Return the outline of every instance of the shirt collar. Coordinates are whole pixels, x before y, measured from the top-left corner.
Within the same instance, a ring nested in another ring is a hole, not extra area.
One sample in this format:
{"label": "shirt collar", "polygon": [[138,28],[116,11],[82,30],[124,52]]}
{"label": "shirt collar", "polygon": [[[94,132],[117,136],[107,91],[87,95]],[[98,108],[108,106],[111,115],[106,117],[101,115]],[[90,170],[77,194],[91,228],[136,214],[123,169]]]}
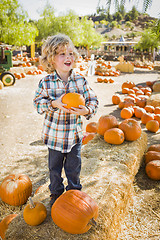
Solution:
{"label": "shirt collar", "polygon": [[[68,81],[75,79],[74,78],[74,76],[75,74],[73,69],[71,69],[70,74],[69,78],[68,76]],[[53,72],[54,78],[54,79],[58,80],[63,81],[58,74],[56,70]]]}

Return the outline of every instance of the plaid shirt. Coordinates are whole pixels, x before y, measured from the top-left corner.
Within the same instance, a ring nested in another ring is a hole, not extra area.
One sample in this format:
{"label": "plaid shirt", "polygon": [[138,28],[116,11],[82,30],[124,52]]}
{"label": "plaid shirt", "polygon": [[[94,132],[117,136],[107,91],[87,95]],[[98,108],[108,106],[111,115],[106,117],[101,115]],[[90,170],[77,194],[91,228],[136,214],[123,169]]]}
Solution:
{"label": "plaid shirt", "polygon": [[51,101],[59,98],[62,94],[71,92],[75,92],[81,94],[85,99],[85,104],[89,109],[89,114],[84,116],[88,119],[94,114],[95,114],[98,106],[98,101],[96,96],[92,89],[89,86],[87,81],[82,75],[76,74],[72,71],[67,83],[64,83],[59,77],[55,71],[54,73],[46,76],[40,82],[33,101],[38,113],[41,114],[45,113],[45,115],[42,133],[42,138],[45,144],[50,148],[65,153],[70,152],[72,147],[83,137],[82,126],[82,119],[80,115],[73,114],[67,113],[57,108],[54,109],[51,105]]}

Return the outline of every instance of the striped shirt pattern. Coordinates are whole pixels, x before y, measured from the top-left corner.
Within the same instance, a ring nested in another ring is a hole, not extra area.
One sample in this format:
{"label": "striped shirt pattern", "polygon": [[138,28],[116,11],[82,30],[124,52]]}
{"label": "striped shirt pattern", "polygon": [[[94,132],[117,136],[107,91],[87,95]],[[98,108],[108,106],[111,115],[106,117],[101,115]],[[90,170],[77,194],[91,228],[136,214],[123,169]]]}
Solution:
{"label": "striped shirt pattern", "polygon": [[82,127],[82,117],[74,114],[67,113],[57,108],[54,109],[51,105],[51,101],[59,98],[63,94],[71,92],[75,92],[81,94],[85,99],[85,104],[89,110],[89,114],[84,116],[88,119],[97,112],[98,102],[97,97],[94,92],[90,87],[86,79],[82,76],[72,71],[67,83],[61,80],[55,70],[55,72],[51,74],[44,77],[39,83],[38,88],[35,93],[35,96],[33,102],[36,109],[39,114],[45,114],[43,127],[42,134],[42,139],[45,144],[50,148],[65,153],[70,152],[72,147],[80,140],[81,140],[83,136]]}

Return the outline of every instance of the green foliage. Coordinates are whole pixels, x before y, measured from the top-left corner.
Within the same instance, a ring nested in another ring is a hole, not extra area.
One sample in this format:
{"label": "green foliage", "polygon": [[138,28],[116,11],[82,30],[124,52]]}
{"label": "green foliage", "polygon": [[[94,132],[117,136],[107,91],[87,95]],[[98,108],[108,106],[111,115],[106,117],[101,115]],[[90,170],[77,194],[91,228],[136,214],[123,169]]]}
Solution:
{"label": "green foliage", "polygon": [[[116,11],[119,7],[121,5],[125,6],[126,2],[128,2],[125,0],[119,0],[121,1],[115,0],[106,0],[106,4],[108,8],[109,11],[110,9],[112,4],[113,4]],[[152,2],[152,0],[143,0],[143,10],[145,13],[150,6],[151,6]],[[133,2],[137,3],[137,0],[133,0]],[[129,3],[131,1],[129,0],[128,0]]]}
{"label": "green foliage", "polygon": [[36,35],[38,35],[38,31],[34,24],[28,22],[27,20],[28,16],[27,14],[18,3],[18,1],[16,0],[1,0],[0,5],[0,10],[1,8],[0,15],[0,30],[1,32],[0,37],[0,41],[3,42],[7,43],[11,45],[19,45],[17,46],[25,45],[29,45],[33,42],[34,42]]}
{"label": "green foliage", "polygon": [[153,50],[153,49],[158,47],[159,43],[158,37],[157,34],[150,29],[145,30],[142,34],[142,35],[141,39],[135,47],[136,49],[143,50],[151,50],[149,49]]}

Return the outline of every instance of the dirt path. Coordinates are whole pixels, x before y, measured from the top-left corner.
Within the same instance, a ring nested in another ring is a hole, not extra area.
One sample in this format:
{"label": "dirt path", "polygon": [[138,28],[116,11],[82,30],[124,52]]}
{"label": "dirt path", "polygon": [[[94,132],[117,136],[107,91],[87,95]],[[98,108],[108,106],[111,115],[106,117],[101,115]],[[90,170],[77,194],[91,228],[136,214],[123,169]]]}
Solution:
{"label": "dirt path", "polygon": [[[41,132],[43,121],[43,115],[38,115],[33,106],[32,101],[35,90],[42,75],[37,76],[27,76],[25,79],[17,80],[15,85],[10,87],[6,87],[0,90],[0,130],[1,128],[0,141],[1,148],[0,157],[1,161],[0,168],[0,183],[5,176],[11,173],[26,173],[32,178],[33,186],[33,192],[39,186],[48,180],[47,153],[47,148],[41,143]],[[160,186],[159,182],[149,180],[145,174],[144,170],[144,166],[142,166],[135,179],[135,192],[133,204],[130,208],[122,229],[122,233],[119,239],[151,239],[158,240],[160,237],[160,231],[159,227],[160,221],[160,213],[159,206],[160,202],[159,198],[160,190]],[[122,74],[116,78],[114,83],[96,83],[97,76],[87,77],[87,78],[91,86],[94,90],[99,98],[100,104],[97,114],[90,121],[97,121],[102,114],[112,114],[119,118],[120,122],[120,111],[117,106],[113,105],[111,100],[112,96],[115,92],[121,92],[121,86],[123,82],[127,80],[135,82],[137,84],[155,80],[158,78],[158,73],[154,71],[144,70],[136,70],[134,74]],[[148,145],[155,143],[160,143],[160,130],[155,134],[148,134]],[[6,211],[2,202],[0,200],[0,220],[6,215]],[[84,119],[84,131],[86,124],[89,122]]]}

